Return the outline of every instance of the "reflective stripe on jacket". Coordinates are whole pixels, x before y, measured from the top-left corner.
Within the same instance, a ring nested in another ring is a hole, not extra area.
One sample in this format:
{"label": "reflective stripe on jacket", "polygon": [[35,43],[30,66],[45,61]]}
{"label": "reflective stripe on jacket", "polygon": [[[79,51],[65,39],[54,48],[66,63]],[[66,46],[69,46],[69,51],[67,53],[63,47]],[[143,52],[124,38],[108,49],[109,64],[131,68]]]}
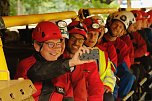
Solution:
{"label": "reflective stripe on jacket", "polygon": [[103,82],[103,84],[109,87],[112,91],[113,92],[115,85],[116,81],[116,77],[115,77],[113,72],[111,68],[112,64],[112,62],[107,59],[109,58],[106,58],[105,54],[106,53],[100,50],[99,51],[99,59],[100,57],[99,61],[99,65],[98,63],[99,67],[99,70],[100,78]]}

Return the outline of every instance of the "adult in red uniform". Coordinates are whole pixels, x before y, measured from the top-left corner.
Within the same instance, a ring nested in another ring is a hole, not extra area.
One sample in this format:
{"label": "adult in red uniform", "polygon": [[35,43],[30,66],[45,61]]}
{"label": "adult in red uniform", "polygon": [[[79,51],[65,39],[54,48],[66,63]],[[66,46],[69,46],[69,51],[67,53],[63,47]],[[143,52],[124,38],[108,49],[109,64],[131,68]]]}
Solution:
{"label": "adult in red uniform", "polygon": [[99,59],[97,60],[98,66],[98,70],[100,75],[100,79],[103,81],[104,87],[104,101],[114,101],[114,98],[113,93],[116,82],[116,78],[112,70],[115,70],[113,63],[110,60],[109,62],[108,52],[102,48],[104,48],[105,47],[101,45],[97,45],[97,43],[104,34],[104,29],[100,21],[103,21],[101,20],[103,19],[98,16],[91,16],[93,17],[89,17],[83,20],[83,22],[84,22],[88,29],[88,34],[87,41],[86,39],[84,43],[85,45],[85,46],[99,49]]}
{"label": "adult in red uniform", "polygon": [[131,63],[131,65],[134,64],[134,49],[133,44],[131,38],[132,40],[132,36],[129,34],[136,31],[135,27],[136,25],[136,20],[132,12],[128,11],[122,11],[124,12],[124,16],[125,14],[129,20],[129,26],[121,37],[121,38],[127,45],[129,49],[129,55]]}
{"label": "adult in red uniform", "polygon": [[135,16],[136,20],[136,22],[137,30],[136,28],[137,31],[133,33],[131,33],[132,37],[133,37],[132,40],[134,47],[134,54],[135,52],[134,57],[136,60],[141,57],[144,56],[147,51],[146,41],[145,43],[145,41],[139,33],[138,30],[141,30],[142,26],[142,15],[140,11],[136,10],[132,10],[131,12],[135,15],[137,16]]}
{"label": "adult in red uniform", "polygon": [[116,75],[120,78],[120,82],[118,84],[119,87],[118,92],[118,96],[120,99],[124,97],[124,96],[128,94],[128,93],[131,89],[132,86],[135,79],[135,77],[130,71],[130,66],[131,64],[129,54],[129,49],[127,45],[124,41],[119,38],[124,32],[128,27],[129,23],[129,21],[127,17],[127,16],[124,15],[124,12],[119,12],[109,15],[108,20],[107,18],[107,23],[106,23],[108,30],[108,32],[104,34],[104,37],[102,38],[103,42],[109,44],[113,44],[115,47],[117,54],[118,60],[117,65],[118,63],[117,68],[117,73]]}
{"label": "adult in red uniform", "polygon": [[[73,67],[72,73],[71,74],[71,78],[74,91],[74,100],[77,101],[103,101],[103,92],[104,94],[103,84],[101,80],[98,72],[98,68],[96,62],[91,62],[93,63],[87,63]],[[68,25],[69,35],[69,40],[67,40],[66,49],[64,53],[64,57],[68,58],[72,58],[75,53],[78,49],[82,47],[83,44],[87,37],[87,30],[86,26],[78,21],[73,21]],[[87,94],[83,92],[85,92],[86,90]]]}
{"label": "adult in red uniform", "polygon": [[[82,64],[90,61],[80,61],[79,56],[79,54],[84,52],[78,50],[78,51],[74,56],[72,59],[58,59],[59,56],[63,53],[64,47],[64,41],[62,37],[61,32],[58,26],[51,22],[45,21],[39,23],[34,30],[32,34],[32,37],[34,41],[35,54],[23,60],[19,63],[15,77],[16,78],[23,77],[21,78],[29,79],[33,82],[37,90],[37,91],[33,96],[35,100],[36,101],[63,101],[67,100],[69,101],[73,101],[73,92],[70,79],[70,67],[78,64]],[[81,48],[81,50],[86,51],[87,51],[87,49]]]}

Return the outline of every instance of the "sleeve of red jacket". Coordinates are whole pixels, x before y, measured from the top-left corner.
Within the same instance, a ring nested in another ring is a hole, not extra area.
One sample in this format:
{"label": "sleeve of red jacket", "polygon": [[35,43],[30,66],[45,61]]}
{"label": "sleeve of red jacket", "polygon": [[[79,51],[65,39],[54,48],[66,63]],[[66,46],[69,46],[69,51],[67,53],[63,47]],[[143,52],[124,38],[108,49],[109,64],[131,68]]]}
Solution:
{"label": "sleeve of red jacket", "polygon": [[32,66],[27,72],[27,74],[28,78],[29,78],[33,81],[39,81],[37,82],[49,79],[52,79],[64,74],[68,72],[69,72],[69,60],[61,59],[51,62],[47,61],[48,62],[42,62],[38,61],[33,65]]}
{"label": "sleeve of red jacket", "polygon": [[134,53],[134,58],[139,58],[143,56],[145,56],[143,55],[147,52],[147,48],[146,43],[139,33],[137,33],[137,32],[133,34],[134,38],[135,41],[137,45],[134,46],[134,50],[135,54]]}
{"label": "sleeve of red jacket", "polygon": [[24,59],[18,64],[16,72],[14,79],[22,78],[27,79],[28,79],[27,74],[28,69],[36,62],[35,58],[32,56],[29,57]]}
{"label": "sleeve of red jacket", "polygon": [[17,71],[15,75],[15,79],[20,78],[18,77],[22,77],[26,79],[28,78],[32,80],[33,81],[40,81],[48,79],[52,79],[64,74],[70,71],[69,68],[69,60],[67,59],[60,59],[52,62],[46,61],[36,61],[36,59],[32,56],[30,57],[29,57],[25,59],[20,62],[17,68]]}
{"label": "sleeve of red jacket", "polygon": [[86,84],[85,77],[83,73],[83,68],[79,66],[83,66],[81,65],[77,66],[75,68],[71,73],[71,78],[73,90],[74,97],[74,101],[87,101],[87,95]]}
{"label": "sleeve of red jacket", "polygon": [[122,57],[122,60],[120,64],[122,64],[124,61],[127,65],[128,69],[130,68],[131,64],[129,53],[129,49],[127,45],[125,44],[123,48],[122,49],[121,53],[119,57]]}
{"label": "sleeve of red jacket", "polygon": [[127,65],[129,69],[131,64],[131,63],[129,55],[129,48],[125,42],[119,38],[118,38],[116,42],[116,45],[115,46],[117,50],[118,62],[118,66],[122,64],[124,61]]}
{"label": "sleeve of red jacket", "polygon": [[118,62],[116,50],[114,46],[115,45],[109,45],[107,50],[108,52],[108,56],[110,60],[111,62],[112,60],[112,62],[115,66],[119,65],[116,63]]}
{"label": "sleeve of red jacket", "polygon": [[86,64],[87,65],[84,67],[88,67],[84,69],[85,75],[86,75],[87,85],[88,97],[88,101],[102,101],[103,100],[103,96],[104,90],[102,81],[100,80],[100,76],[99,76],[97,64],[94,62]]}

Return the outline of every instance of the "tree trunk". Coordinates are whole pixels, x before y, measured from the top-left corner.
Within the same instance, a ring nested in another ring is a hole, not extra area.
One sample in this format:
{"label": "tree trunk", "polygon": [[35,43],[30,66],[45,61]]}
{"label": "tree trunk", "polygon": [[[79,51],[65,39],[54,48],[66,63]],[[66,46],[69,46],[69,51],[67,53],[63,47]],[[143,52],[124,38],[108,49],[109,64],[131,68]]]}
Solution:
{"label": "tree trunk", "polygon": [[0,0],[0,16],[8,16],[9,14],[9,8],[10,4],[9,6],[9,0]]}

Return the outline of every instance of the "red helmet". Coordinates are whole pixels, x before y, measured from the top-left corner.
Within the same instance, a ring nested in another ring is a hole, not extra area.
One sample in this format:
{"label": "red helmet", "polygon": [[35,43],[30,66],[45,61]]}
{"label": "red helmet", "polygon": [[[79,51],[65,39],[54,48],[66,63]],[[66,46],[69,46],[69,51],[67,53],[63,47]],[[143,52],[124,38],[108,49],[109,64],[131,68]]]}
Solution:
{"label": "red helmet", "polygon": [[47,21],[45,21],[38,23],[38,24],[35,28],[32,33],[32,39],[38,41],[38,42],[42,42],[52,39],[62,39],[62,35],[60,30],[58,26],[55,24],[51,22]]}
{"label": "red helmet", "polygon": [[137,10],[132,10],[131,12],[133,13],[136,19],[136,21],[141,20],[143,17],[141,11]]}
{"label": "red helmet", "polygon": [[83,20],[83,22],[87,27],[89,31],[96,31],[101,32],[100,29],[100,24],[99,20],[102,21],[100,20],[102,19],[97,19],[97,17],[92,17],[94,16],[87,18]]}
{"label": "red helmet", "polygon": [[148,13],[144,12],[146,11],[140,10],[140,11],[142,15],[143,20],[144,18],[148,18]]}
{"label": "red helmet", "polygon": [[79,34],[84,36],[84,38],[87,38],[87,30],[88,32],[86,25],[85,24],[80,22],[81,21],[72,21],[68,26],[69,35],[70,34]]}
{"label": "red helmet", "polygon": [[150,21],[152,24],[152,10],[151,10],[147,12],[149,18],[148,21]]}
{"label": "red helmet", "polygon": [[152,17],[152,10],[151,10],[146,13],[151,16],[149,17]]}

